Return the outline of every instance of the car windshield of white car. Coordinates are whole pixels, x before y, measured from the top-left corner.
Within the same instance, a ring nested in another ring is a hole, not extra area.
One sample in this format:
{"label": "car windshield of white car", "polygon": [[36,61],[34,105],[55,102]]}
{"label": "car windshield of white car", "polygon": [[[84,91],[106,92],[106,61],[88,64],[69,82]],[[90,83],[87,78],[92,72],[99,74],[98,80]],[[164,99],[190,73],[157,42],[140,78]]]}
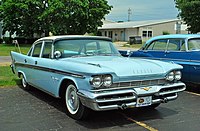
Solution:
{"label": "car windshield of white car", "polygon": [[60,40],[55,43],[54,48],[54,52],[56,51],[60,51],[61,53],[61,57],[59,58],[77,57],[82,57],[98,55],[106,55],[104,56],[113,55],[119,55],[119,53],[115,47],[113,46],[112,42],[104,40],[83,39],[79,39],[77,40]]}

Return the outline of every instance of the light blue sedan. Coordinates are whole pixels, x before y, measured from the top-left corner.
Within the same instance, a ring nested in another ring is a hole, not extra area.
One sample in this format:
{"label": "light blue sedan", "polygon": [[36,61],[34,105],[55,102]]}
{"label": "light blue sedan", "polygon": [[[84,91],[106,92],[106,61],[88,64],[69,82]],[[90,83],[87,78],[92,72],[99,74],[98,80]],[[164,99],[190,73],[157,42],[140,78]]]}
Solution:
{"label": "light blue sedan", "polygon": [[25,89],[30,89],[30,87],[35,87],[55,97],[64,99],[67,113],[69,116],[77,120],[85,118],[89,113],[90,109],[97,111],[111,110],[116,109],[123,109],[135,107],[155,108],[161,103],[165,103],[171,100],[175,100],[178,96],[177,93],[185,90],[185,84],[180,81],[181,77],[181,72],[182,66],[172,63],[163,62],[154,60],[123,58],[114,46],[109,38],[92,36],[53,36],[42,38],[34,42],[30,50],[27,55],[19,54],[21,53],[11,52],[12,62],[11,68],[15,74],[22,78],[22,87]]}

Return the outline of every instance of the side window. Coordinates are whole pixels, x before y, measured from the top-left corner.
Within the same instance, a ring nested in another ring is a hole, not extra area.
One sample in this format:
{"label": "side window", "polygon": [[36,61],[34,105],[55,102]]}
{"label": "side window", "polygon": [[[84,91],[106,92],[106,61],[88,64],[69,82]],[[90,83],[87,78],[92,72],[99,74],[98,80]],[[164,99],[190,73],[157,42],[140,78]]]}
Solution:
{"label": "side window", "polygon": [[196,39],[189,39],[188,42],[188,49],[191,50],[200,50],[200,39],[198,38]]}
{"label": "side window", "polygon": [[42,43],[39,43],[35,45],[34,48],[32,56],[35,57],[39,57],[40,56],[41,46],[42,48]]}
{"label": "side window", "polygon": [[163,50],[163,52],[166,48],[167,44],[167,39],[162,39],[164,40],[157,40],[152,42],[147,48],[147,50]]}
{"label": "side window", "polygon": [[168,46],[167,50],[172,51],[180,51],[181,47],[182,41],[181,39],[169,39]]}
{"label": "side window", "polygon": [[27,55],[30,56],[31,56],[32,51],[33,49],[33,48],[32,46]]}
{"label": "side window", "polygon": [[52,46],[52,42],[45,42],[42,55],[42,58],[50,58],[51,56]]}

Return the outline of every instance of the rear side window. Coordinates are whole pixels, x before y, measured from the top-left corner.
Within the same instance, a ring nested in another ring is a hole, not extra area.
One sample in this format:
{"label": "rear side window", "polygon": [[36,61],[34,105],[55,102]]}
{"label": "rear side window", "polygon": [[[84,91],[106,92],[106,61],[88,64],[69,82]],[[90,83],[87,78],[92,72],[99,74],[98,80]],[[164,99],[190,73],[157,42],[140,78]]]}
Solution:
{"label": "rear side window", "polygon": [[42,44],[43,43],[39,43],[35,45],[34,48],[32,56],[35,57],[39,57],[40,55]]}
{"label": "rear side window", "polygon": [[45,42],[42,55],[42,58],[50,58],[51,57],[52,47],[52,42]]}
{"label": "rear side window", "polygon": [[184,47],[185,47],[184,44],[184,40],[180,39],[169,39],[169,41],[168,45],[167,50],[172,51],[176,51],[185,50]]}
{"label": "rear side window", "polygon": [[199,50],[198,51],[200,50],[200,38],[195,38],[197,39],[190,39],[188,42],[188,49],[191,51]]}
{"label": "rear side window", "polygon": [[147,50],[164,50],[162,51],[166,50],[167,43],[167,39],[160,39],[162,40],[157,40],[152,42],[147,48]]}

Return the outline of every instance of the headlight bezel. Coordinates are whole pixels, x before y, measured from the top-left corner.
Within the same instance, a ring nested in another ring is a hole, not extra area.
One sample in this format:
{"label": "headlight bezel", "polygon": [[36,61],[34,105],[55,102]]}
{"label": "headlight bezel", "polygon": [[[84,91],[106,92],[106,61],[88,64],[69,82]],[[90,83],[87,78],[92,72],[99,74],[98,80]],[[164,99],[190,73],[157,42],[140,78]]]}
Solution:
{"label": "headlight bezel", "polygon": [[[91,77],[90,82],[91,86],[95,87],[94,88],[109,87],[112,85],[113,81],[112,75],[108,74],[105,74],[101,75],[95,75]],[[100,83],[96,84],[95,83],[95,79],[99,79],[100,81]],[[110,83],[109,81],[110,79]]]}
{"label": "headlight bezel", "polygon": [[177,81],[181,80],[182,75],[180,70],[172,70],[174,71],[170,71],[166,76],[166,80],[173,82],[173,81]]}
{"label": "headlight bezel", "polygon": [[[102,83],[103,81],[102,80],[102,76],[101,76],[95,75],[97,76],[93,76],[90,81],[90,83],[93,87],[97,88],[102,87],[100,86],[104,83]],[[100,82],[99,81],[99,85],[96,81],[97,81],[98,78]]]}
{"label": "headlight bezel", "polygon": [[175,80],[174,79],[174,71],[169,72],[166,76],[166,80],[171,81]]}
{"label": "headlight bezel", "polygon": [[181,80],[182,76],[182,75],[181,71],[177,70],[179,71],[175,71],[174,75],[174,79],[178,81],[179,80]]}
{"label": "headlight bezel", "polygon": [[112,84],[112,76],[110,75],[107,75],[103,76],[103,86],[108,87],[110,87]]}

